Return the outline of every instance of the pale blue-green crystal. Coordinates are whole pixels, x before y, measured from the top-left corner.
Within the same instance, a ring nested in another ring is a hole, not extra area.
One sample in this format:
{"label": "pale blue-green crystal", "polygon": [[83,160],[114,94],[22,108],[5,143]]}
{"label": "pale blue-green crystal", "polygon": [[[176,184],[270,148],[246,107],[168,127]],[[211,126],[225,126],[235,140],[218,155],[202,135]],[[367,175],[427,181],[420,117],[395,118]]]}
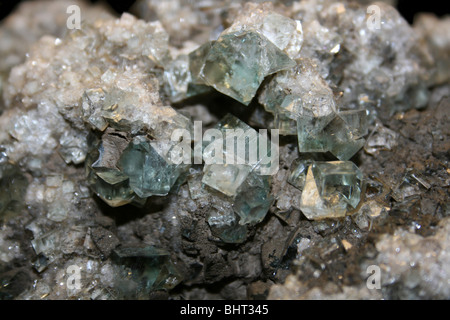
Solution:
{"label": "pale blue-green crystal", "polygon": [[331,162],[315,162],[310,165],[307,172],[301,198],[300,208],[307,218],[313,220],[327,218],[336,218],[343,217],[356,208],[361,200],[361,194],[363,187],[363,176],[361,172],[354,163],[347,161],[333,161]]}
{"label": "pale blue-green crystal", "polygon": [[95,194],[109,205],[113,207],[122,206],[130,203],[135,199],[136,195],[130,187],[129,182],[129,178],[116,167],[116,160],[120,154],[121,148],[119,148],[120,144],[120,137],[117,141],[105,139],[104,142],[91,136],[89,140],[90,149],[88,153],[85,165],[88,185]]}
{"label": "pale blue-green crystal", "polygon": [[238,165],[216,164],[212,164],[210,165],[205,165],[204,169],[204,173],[203,177],[202,182],[212,188],[219,191],[228,196],[236,196],[238,188],[242,185],[251,171],[251,167],[247,165]]}
{"label": "pale blue-green crystal", "polygon": [[120,158],[118,165],[121,170],[130,180],[130,186],[138,196],[142,198],[154,195],[167,195],[181,173],[180,167],[171,163],[159,153],[156,146],[148,139],[142,136],[137,136],[130,142],[128,146],[123,152]]}
{"label": "pale blue-green crystal", "polygon": [[206,84],[246,105],[250,103],[265,77],[281,70],[295,66],[295,62],[265,37],[256,32],[250,31],[241,32],[228,33],[221,36],[212,46],[206,58],[201,74]]}
{"label": "pale blue-green crystal", "polygon": [[239,223],[242,225],[259,223],[264,219],[274,199],[270,194],[271,190],[269,176],[261,176],[252,172],[240,188],[239,192],[234,201],[234,211],[239,215],[240,219]]}
{"label": "pale blue-green crystal", "polygon": [[207,221],[211,229],[212,234],[217,237],[221,239],[224,243],[240,243],[244,242],[247,236],[247,226],[239,224],[239,218],[232,209],[230,205],[224,205],[217,205],[212,207],[207,216]]}
{"label": "pale blue-green crystal", "polygon": [[307,116],[299,117],[297,121],[299,152],[325,152],[329,151],[340,160],[348,160],[365,145],[365,140],[353,134],[353,130],[338,114],[334,114],[334,117],[329,116],[325,117],[311,117]]}
{"label": "pale blue-green crystal", "polygon": [[277,112],[274,116],[274,128],[279,130],[279,134],[282,135],[297,135],[297,121],[290,118],[283,113]]}
{"label": "pale blue-green crystal", "polygon": [[300,159],[295,159],[291,165],[291,170],[287,180],[290,184],[294,186],[300,190],[302,190],[305,184],[307,171],[309,167],[313,162],[312,160],[304,159],[306,160]]}
{"label": "pale blue-green crystal", "polygon": [[[206,163],[204,170],[203,183],[223,193],[228,196],[235,196],[238,189],[246,179],[249,173],[255,170],[259,172],[263,166],[271,164],[271,150],[268,139],[246,124],[242,121],[232,115],[228,114],[214,127],[221,133],[221,140],[216,140],[210,144],[217,143],[221,145],[222,154],[217,155],[212,152],[213,148],[204,140],[203,157]],[[219,163],[211,161],[218,158],[223,160]],[[265,145],[265,151],[259,147]]]}
{"label": "pale blue-green crystal", "polygon": [[351,130],[354,138],[360,138],[367,135],[369,126],[368,121],[368,111],[364,109],[360,109],[358,110],[353,110],[339,111],[339,115],[345,122]]}
{"label": "pale blue-green crystal", "polygon": [[88,182],[92,190],[104,201],[113,207],[121,206],[132,202],[136,195],[130,187],[129,178],[118,170],[112,169],[105,169],[101,170],[91,171],[88,177]]}
{"label": "pale blue-green crystal", "polygon": [[116,286],[122,299],[129,299],[144,298],[151,292],[155,290],[171,290],[183,280],[181,273],[178,271],[171,259],[169,253],[165,250],[151,246],[141,248],[127,247],[114,250],[113,260],[115,264],[117,273],[115,277]]}

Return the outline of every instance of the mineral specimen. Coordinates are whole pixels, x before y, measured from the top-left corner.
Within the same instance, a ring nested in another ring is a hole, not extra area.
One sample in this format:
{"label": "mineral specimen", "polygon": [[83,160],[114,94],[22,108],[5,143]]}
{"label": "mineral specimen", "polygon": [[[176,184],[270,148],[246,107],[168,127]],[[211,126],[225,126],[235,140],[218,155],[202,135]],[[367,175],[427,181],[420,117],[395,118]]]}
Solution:
{"label": "mineral specimen", "polygon": [[[355,298],[395,299],[448,298],[449,291],[447,263],[448,223],[449,75],[447,17],[418,15],[412,27],[387,1],[372,3],[366,0],[238,1],[139,0],[129,12],[116,17],[107,8],[78,1],[26,1],[0,25],[0,299],[134,299]],[[379,265],[381,290],[371,290],[366,271]],[[81,8],[81,25],[71,29],[69,5]]]}

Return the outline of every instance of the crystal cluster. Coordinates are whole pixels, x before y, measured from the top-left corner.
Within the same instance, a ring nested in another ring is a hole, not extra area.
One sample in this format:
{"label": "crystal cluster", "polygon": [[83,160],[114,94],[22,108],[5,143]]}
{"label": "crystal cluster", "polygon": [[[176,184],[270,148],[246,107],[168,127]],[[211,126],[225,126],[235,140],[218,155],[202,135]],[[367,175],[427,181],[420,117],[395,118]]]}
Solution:
{"label": "crystal cluster", "polygon": [[367,134],[368,126],[366,109],[339,111],[333,92],[327,83],[319,74],[313,62],[309,59],[299,59],[297,67],[279,73],[268,82],[260,95],[259,100],[266,110],[274,114],[276,120],[275,124],[282,134],[297,134],[300,152],[330,152],[341,160],[348,160],[360,149],[364,146],[365,141],[362,137]]}

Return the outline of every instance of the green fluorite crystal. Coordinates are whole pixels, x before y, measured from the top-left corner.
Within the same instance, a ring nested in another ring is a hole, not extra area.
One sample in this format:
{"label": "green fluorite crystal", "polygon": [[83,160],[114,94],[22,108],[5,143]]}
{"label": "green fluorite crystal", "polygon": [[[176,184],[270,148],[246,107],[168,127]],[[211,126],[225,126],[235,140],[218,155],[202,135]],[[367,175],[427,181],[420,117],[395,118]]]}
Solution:
{"label": "green fluorite crystal", "polygon": [[110,169],[106,169],[103,171],[97,170],[96,172],[92,171],[88,177],[88,182],[96,194],[104,201],[113,207],[121,206],[132,202],[136,195],[130,187],[129,182],[129,178],[118,170]]}
{"label": "green fluorite crystal", "polygon": [[230,203],[225,201],[218,201],[221,205],[216,205],[212,207],[207,216],[207,221],[211,229],[212,234],[217,237],[221,239],[224,243],[241,243],[245,241],[247,234],[247,228],[245,225],[239,224],[239,218],[233,210]]}
{"label": "green fluorite crystal", "polygon": [[121,248],[114,250],[113,258],[117,267],[117,275],[115,279],[120,295],[125,299],[145,298],[151,291],[158,290],[168,290],[172,289],[182,281],[181,275],[170,258],[170,254],[165,250],[150,246],[142,248]]}
{"label": "green fluorite crystal", "polygon": [[236,196],[238,189],[243,183],[245,181],[251,170],[251,167],[247,165],[238,165],[216,164],[209,165],[205,165],[204,170],[204,174],[202,182],[212,188],[219,191],[228,196]]}
{"label": "green fluorite crystal", "polygon": [[292,185],[301,190],[303,189],[306,179],[307,172],[309,167],[313,162],[312,160],[309,160],[295,159],[291,165],[291,171],[289,176],[288,177],[287,181]]}
{"label": "green fluorite crystal", "polygon": [[130,182],[130,186],[137,195],[142,198],[148,197],[154,195],[167,195],[181,173],[181,167],[171,163],[166,157],[168,150],[164,150],[171,142],[163,142],[159,143],[151,141],[145,137],[141,136],[136,136],[129,144],[122,154],[118,163],[119,167],[125,175],[129,177]]}
{"label": "green fluorite crystal", "polygon": [[129,178],[117,168],[117,160],[128,143],[125,135],[122,135],[108,129],[100,141],[95,135],[90,135],[88,141],[89,147],[89,151],[87,156],[85,165],[87,177],[87,181],[90,187],[95,194],[109,205],[113,207],[121,206],[132,202],[136,195],[130,187],[129,182]]}
{"label": "green fluorite crystal", "polygon": [[326,218],[334,218],[343,217],[358,206],[361,199],[361,194],[363,186],[363,177],[361,172],[354,163],[347,161],[334,161],[330,162],[315,162],[310,165],[306,175],[302,193],[300,206],[303,213],[308,219],[316,220]]}
{"label": "green fluorite crystal", "polygon": [[262,221],[266,215],[274,199],[270,194],[270,176],[261,176],[252,172],[244,182],[234,202],[234,211],[239,215],[240,219],[239,223],[243,225],[248,224],[256,224]]}
{"label": "green fluorite crystal", "polygon": [[[203,183],[225,194],[225,195],[234,197],[237,193],[238,188],[243,184],[250,172],[254,171],[259,172],[266,166],[271,164],[271,150],[268,139],[239,119],[229,114],[228,114],[217,124],[215,128],[220,131],[222,138],[209,144],[204,141],[203,157],[205,161]],[[210,147],[218,144],[220,150],[222,150],[222,154],[217,155],[212,151],[218,149]],[[265,150],[261,148],[262,146],[266,146]],[[221,160],[218,164],[216,160]]]}
{"label": "green fluorite crystal", "polygon": [[246,105],[250,103],[265,77],[281,70],[295,66],[295,62],[265,37],[256,32],[250,31],[223,34],[211,47],[201,71],[201,75],[206,84]]}
{"label": "green fluorite crystal", "polygon": [[[264,87],[259,97],[259,101],[267,111],[275,115],[274,127],[280,130],[280,134],[285,135],[297,134],[300,153],[317,152],[330,152],[340,160],[348,160],[359,150],[364,146],[365,141],[362,137],[367,134],[368,126],[367,114],[366,110],[358,110],[338,111],[333,92],[327,83],[320,75],[317,70],[317,66],[309,59],[297,59],[298,66],[291,69],[277,73]],[[296,121],[296,133],[294,130]]]}

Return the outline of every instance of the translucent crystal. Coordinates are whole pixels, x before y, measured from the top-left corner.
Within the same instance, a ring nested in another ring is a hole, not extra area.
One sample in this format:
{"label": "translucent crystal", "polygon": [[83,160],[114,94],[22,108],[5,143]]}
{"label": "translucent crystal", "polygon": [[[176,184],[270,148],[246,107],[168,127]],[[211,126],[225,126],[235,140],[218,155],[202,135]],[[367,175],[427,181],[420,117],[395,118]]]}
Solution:
{"label": "translucent crystal", "polygon": [[396,132],[388,128],[383,126],[382,124],[378,123],[374,129],[370,134],[364,147],[364,150],[368,153],[374,155],[378,154],[381,150],[392,150],[398,144],[398,140],[399,134]]}
{"label": "translucent crystal", "polygon": [[[221,139],[215,140],[209,144],[204,140],[204,146],[203,157],[205,161],[203,183],[229,196],[235,196],[239,188],[252,170],[259,172],[264,169],[266,165],[271,165],[271,149],[268,139],[239,119],[229,114],[218,122],[215,128],[221,132]],[[218,155],[215,152],[217,144],[222,153]]]}
{"label": "translucent crystal", "polygon": [[213,206],[209,212],[207,217],[207,221],[211,229],[212,233],[223,241],[227,243],[241,243],[246,240],[247,232],[247,227],[243,225],[239,224],[239,218],[232,209],[230,204],[226,205],[217,205]]}
{"label": "translucent crystal", "polygon": [[[319,73],[316,65],[313,60],[307,58],[297,59],[298,65],[291,69],[277,73],[269,82],[265,84],[258,99],[268,112],[275,114],[275,127],[280,129],[282,135],[297,134],[300,152],[332,152],[339,160],[348,160],[363,146],[365,141],[361,139],[367,132],[367,114],[365,110],[338,111],[333,92],[328,84]],[[292,131],[296,120],[297,132]]]}
{"label": "translucent crystal", "polygon": [[275,12],[273,4],[269,2],[262,3],[246,3],[243,9],[234,20],[232,25],[222,33],[228,33],[248,30],[252,30],[256,31],[264,36],[281,50],[285,52],[293,59],[298,58],[303,41],[303,32],[301,23],[297,20],[293,20],[285,16]]}
{"label": "translucent crystal", "polygon": [[360,109],[358,110],[354,110],[340,111],[338,116],[344,120],[344,121],[352,131],[352,136],[355,138],[360,138],[366,136],[368,133],[369,124],[368,123],[368,111],[364,109]]}
{"label": "translucent crystal", "polygon": [[[353,129],[341,118],[339,114],[335,114],[334,118],[327,123],[328,117],[315,118],[306,116],[304,117],[299,117],[297,122],[298,130],[298,134],[299,152],[324,152],[329,151],[341,160],[348,160],[365,145],[365,140],[362,138],[356,138],[359,136],[353,134]],[[326,123],[325,126],[315,125],[317,122],[321,124]]]}
{"label": "translucent crystal", "polygon": [[169,142],[161,143],[152,142],[143,136],[136,136],[129,144],[122,154],[118,163],[119,167],[125,176],[129,177],[130,186],[137,195],[142,198],[148,197],[154,195],[167,195],[181,173],[181,169],[176,165],[169,162],[164,151],[165,144],[169,145]]}
{"label": "translucent crystal", "polygon": [[168,95],[173,102],[179,101],[185,98],[187,94],[188,89],[188,85],[191,81],[191,77],[189,69],[189,59],[187,55],[179,55],[176,59],[172,60],[167,66],[164,71],[165,87]]}
{"label": "translucent crystal", "polygon": [[182,281],[182,277],[180,273],[176,268],[170,257],[170,254],[165,250],[150,246],[141,248],[127,247],[115,249],[113,258],[117,267],[116,286],[120,293],[123,299],[144,298],[152,291],[157,290],[168,290],[172,289]]}
{"label": "translucent crystal", "polygon": [[131,203],[136,195],[131,188],[129,184],[129,178],[117,168],[117,162],[122,152],[128,144],[126,137],[109,130],[100,140],[91,135],[89,138],[89,151],[85,166],[87,174],[87,182],[94,193],[111,206],[116,207]]}
{"label": "translucent crystal", "polygon": [[247,105],[251,102],[264,78],[269,75],[294,66],[295,62],[265,37],[253,31],[246,31],[244,32],[228,33],[221,36],[212,46],[206,58],[201,73],[205,83],[213,87],[217,90]]}
{"label": "translucent crystal", "polygon": [[302,211],[308,219],[316,220],[326,218],[335,218],[342,217],[357,207],[360,201],[363,179],[361,171],[352,162],[346,161],[333,161],[331,162],[314,162],[308,169],[302,194],[300,207]]}
{"label": "translucent crystal", "polygon": [[307,172],[309,167],[313,162],[312,160],[309,160],[295,159],[291,165],[291,171],[289,175],[287,180],[290,184],[294,186],[300,190],[302,190],[305,184]]}
{"label": "translucent crystal", "polygon": [[265,108],[268,112],[275,113],[279,112],[284,113],[290,118],[296,120],[299,116],[324,117],[336,112],[336,105],[332,90],[319,73],[317,69],[317,65],[310,59],[306,58],[296,60],[298,65],[291,69],[279,72],[268,82],[264,85],[258,98],[258,100]]}
{"label": "translucent crystal", "polygon": [[60,242],[61,236],[61,232],[58,230],[53,230],[32,240],[31,244],[35,252],[38,256],[34,264],[35,269],[39,272],[42,272],[48,265],[56,260],[58,255],[58,245]]}
{"label": "translucent crystal", "polygon": [[274,128],[278,129],[280,135],[297,135],[297,124],[296,120],[291,119],[283,113],[275,113],[273,127],[274,125]]}
{"label": "translucent crystal", "polygon": [[269,176],[261,176],[252,172],[250,174],[242,185],[233,203],[234,211],[240,216],[239,224],[244,225],[249,224],[251,225],[256,224],[262,221],[266,215],[274,199],[270,194],[270,185]]}
{"label": "translucent crystal", "polygon": [[92,190],[104,201],[113,207],[121,206],[132,202],[135,196],[135,194],[131,188],[129,182],[129,177],[117,170],[111,169],[105,169],[107,170],[95,172],[91,171],[88,177],[88,182]]}
{"label": "translucent crystal", "polygon": [[60,138],[59,142],[61,147],[58,151],[66,163],[70,163],[79,164],[83,163],[86,157],[87,147],[86,134],[79,132],[74,131],[70,132],[66,131]]}
{"label": "translucent crystal", "polygon": [[204,173],[202,182],[210,187],[219,191],[223,193],[228,196],[236,196],[238,188],[242,185],[251,171],[251,167],[247,165],[241,165],[213,164],[211,165],[205,165],[204,169]]}

